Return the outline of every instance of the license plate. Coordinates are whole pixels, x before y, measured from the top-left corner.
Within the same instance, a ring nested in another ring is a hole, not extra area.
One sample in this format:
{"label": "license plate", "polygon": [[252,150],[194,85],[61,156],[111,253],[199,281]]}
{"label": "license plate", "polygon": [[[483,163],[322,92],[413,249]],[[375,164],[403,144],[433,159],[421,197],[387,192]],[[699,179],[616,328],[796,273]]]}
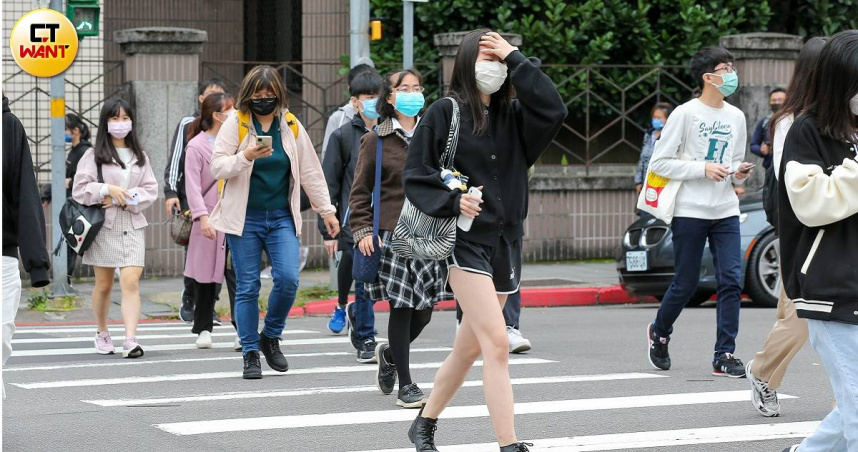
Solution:
{"label": "license plate", "polygon": [[631,252],[626,252],[626,267],[627,271],[644,271],[648,270],[647,254],[646,251],[635,251]]}

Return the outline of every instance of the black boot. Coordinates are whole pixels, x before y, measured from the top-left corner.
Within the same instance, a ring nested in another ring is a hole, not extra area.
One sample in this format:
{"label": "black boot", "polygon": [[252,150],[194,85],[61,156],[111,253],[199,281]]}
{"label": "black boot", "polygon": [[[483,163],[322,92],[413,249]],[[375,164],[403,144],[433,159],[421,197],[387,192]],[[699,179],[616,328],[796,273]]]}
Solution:
{"label": "black boot", "polygon": [[251,351],[244,355],[244,366],[243,379],[261,379],[262,377],[261,365],[258,351]]}
{"label": "black boot", "polygon": [[262,353],[265,356],[267,364],[273,369],[279,372],[284,372],[288,371],[289,367],[287,360],[279,348],[279,338],[270,338],[261,333],[260,335],[259,346]]}
{"label": "black boot", "polygon": [[417,452],[427,452],[438,451],[434,442],[434,434],[437,429],[437,419],[422,418],[423,408],[421,408],[408,433],[409,440],[415,445]]}
{"label": "black boot", "polygon": [[533,446],[533,444],[531,443],[519,442],[505,446],[500,447],[500,452],[529,452],[528,446]]}

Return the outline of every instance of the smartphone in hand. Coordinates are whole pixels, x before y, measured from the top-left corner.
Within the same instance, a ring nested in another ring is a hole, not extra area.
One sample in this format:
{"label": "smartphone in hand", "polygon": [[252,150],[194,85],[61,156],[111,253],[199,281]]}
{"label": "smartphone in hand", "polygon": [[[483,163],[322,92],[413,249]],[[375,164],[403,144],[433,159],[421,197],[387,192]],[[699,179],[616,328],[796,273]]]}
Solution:
{"label": "smartphone in hand", "polygon": [[273,144],[272,137],[270,136],[257,136],[257,145],[262,146],[268,147],[272,147],[272,142]]}

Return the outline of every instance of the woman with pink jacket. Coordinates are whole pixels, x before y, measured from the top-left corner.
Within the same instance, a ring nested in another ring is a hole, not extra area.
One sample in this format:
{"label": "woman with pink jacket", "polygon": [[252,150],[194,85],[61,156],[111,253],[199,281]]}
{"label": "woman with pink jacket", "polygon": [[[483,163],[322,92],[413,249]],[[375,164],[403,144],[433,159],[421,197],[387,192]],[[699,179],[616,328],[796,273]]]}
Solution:
{"label": "woman with pink jacket", "polygon": [[[244,358],[244,379],[258,379],[262,377],[259,351],[263,353],[270,368],[280,372],[288,371],[288,363],[279,348],[279,342],[286,319],[297,294],[299,273],[301,225],[300,188],[305,190],[315,211],[322,217],[331,236],[339,234],[339,225],[319,160],[306,131],[299,122],[297,137],[293,134],[287,121],[287,93],[279,74],[271,66],[254,67],[243,80],[238,97],[238,112],[227,119],[218,134],[211,163],[211,175],[217,179],[225,179],[222,198],[211,214],[209,222],[213,228],[226,234],[236,278],[235,317]],[[262,332],[258,333],[259,319],[260,261],[264,249],[270,258],[274,285],[268,300],[268,308]]]}
{"label": "woman with pink jacket", "polygon": [[[105,221],[94,241],[83,256],[82,264],[93,265],[96,279],[92,297],[93,310],[98,329],[95,339],[96,352],[100,354],[114,354],[114,345],[108,331],[107,321],[115,270],[119,267],[122,296],[122,315],[125,326],[125,337],[122,354],[124,358],[138,358],[145,353],[135,337],[141,311],[139,285],[145,263],[145,241],[144,228],[149,224],[142,212],[157,199],[158,186],[147,155],[142,149],[133,127],[135,117],[130,105],[122,99],[112,99],[105,102],[100,114],[95,147],[87,151],[78,163],[72,196],[78,202],[84,205],[102,204],[105,209]],[[99,181],[99,166],[104,179]]]}
{"label": "woman with pink jacket", "polygon": [[185,151],[185,190],[190,210],[191,217],[194,221],[189,242],[184,275],[194,280],[194,320],[192,333],[197,334],[196,347],[202,349],[212,348],[213,317],[217,293],[216,288],[224,279],[226,252],[224,245],[225,237],[223,233],[215,231],[209,222],[209,215],[218,201],[217,182],[211,175],[210,166],[214,143],[221,126],[233,111],[234,101],[231,95],[223,93],[212,93],[205,98],[202,104],[200,116],[196,118],[189,128],[189,141]]}

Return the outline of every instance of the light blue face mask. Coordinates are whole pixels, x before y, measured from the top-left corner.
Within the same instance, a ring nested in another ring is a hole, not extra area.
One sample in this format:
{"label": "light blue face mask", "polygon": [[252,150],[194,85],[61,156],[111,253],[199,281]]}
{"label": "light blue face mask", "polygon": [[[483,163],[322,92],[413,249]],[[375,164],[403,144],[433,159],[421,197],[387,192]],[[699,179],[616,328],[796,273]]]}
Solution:
{"label": "light blue face mask", "polygon": [[734,71],[719,76],[722,78],[722,82],[721,86],[713,84],[725,97],[728,97],[736,92],[738,88],[739,84],[738,74]]}
{"label": "light blue face mask", "polygon": [[395,109],[404,115],[410,117],[416,117],[425,105],[425,99],[422,93],[413,92],[411,93],[397,93],[395,100]]}
{"label": "light blue face mask", "polygon": [[64,132],[64,139],[66,143],[71,143],[73,142],[73,138],[72,137],[68,132]]}
{"label": "light blue face mask", "polygon": [[652,118],[652,127],[656,130],[661,130],[663,129],[665,124],[665,120],[661,119]]}
{"label": "light blue face mask", "polygon": [[367,118],[371,120],[375,120],[379,118],[379,114],[377,110],[377,104],[378,98],[360,101],[362,105],[363,109],[362,114]]}

